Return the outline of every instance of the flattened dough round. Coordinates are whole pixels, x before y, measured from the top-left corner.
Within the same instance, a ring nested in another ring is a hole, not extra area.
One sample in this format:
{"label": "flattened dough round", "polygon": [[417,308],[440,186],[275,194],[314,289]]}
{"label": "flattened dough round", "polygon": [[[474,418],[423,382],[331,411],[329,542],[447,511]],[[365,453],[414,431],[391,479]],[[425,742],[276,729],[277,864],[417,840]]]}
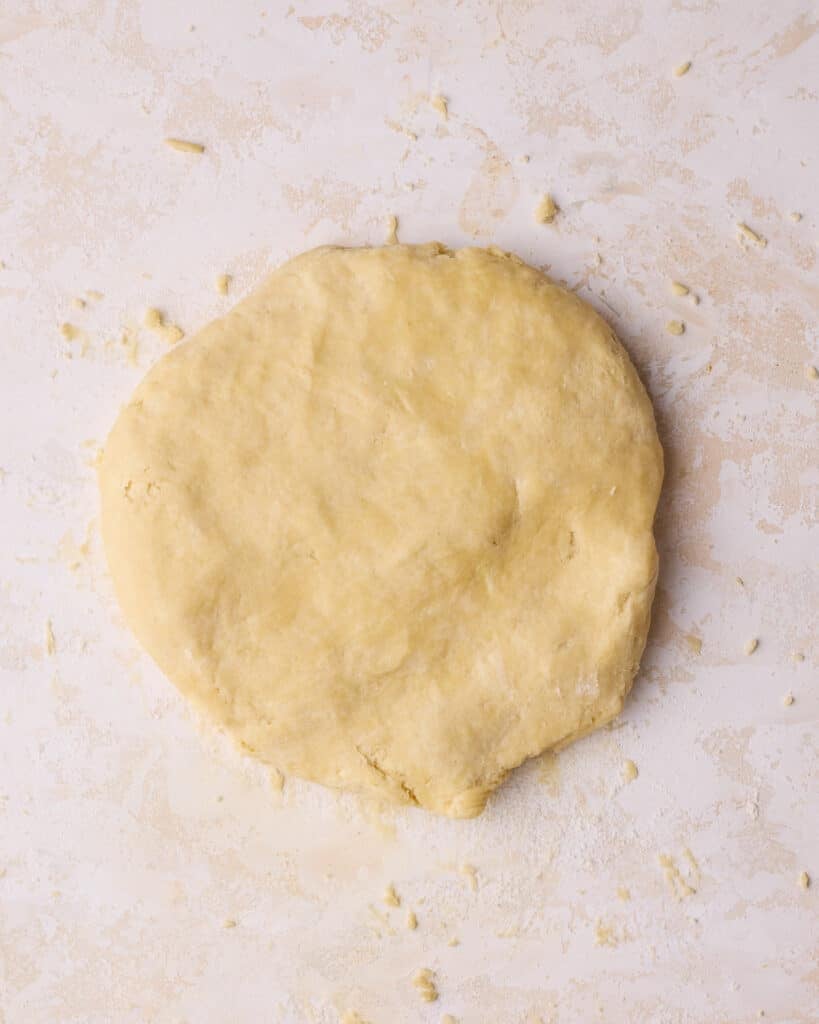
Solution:
{"label": "flattened dough round", "polygon": [[497,251],[428,245],[352,249],[321,247],[274,271],[256,292],[155,365],[119,417],[106,445],[100,472],[103,537],[119,600],[136,635],[175,684],[255,755],[293,774],[336,787],[371,790],[451,816],[476,815],[507,772],[525,759],[590,731],[619,712],[644,648],[657,570],[652,524],[663,474],[651,404],[625,352],[605,322],[587,305],[517,259]]}

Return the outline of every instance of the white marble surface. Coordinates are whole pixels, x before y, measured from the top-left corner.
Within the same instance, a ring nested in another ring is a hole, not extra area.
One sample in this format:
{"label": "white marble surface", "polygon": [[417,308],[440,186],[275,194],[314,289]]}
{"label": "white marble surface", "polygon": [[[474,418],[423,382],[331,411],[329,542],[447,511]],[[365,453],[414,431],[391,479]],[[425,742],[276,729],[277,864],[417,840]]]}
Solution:
{"label": "white marble surface", "polygon": [[[741,1024],[757,1019],[804,1024],[819,1020],[819,873],[816,608],[817,387],[805,370],[817,356],[818,8],[808,0],[483,2],[174,2],[165,0],[8,0],[0,5],[0,439],[0,1020],[7,1024],[103,1022],[334,1024],[350,1009],[372,1024],[437,1023],[446,1012],[463,1024],[614,1022]],[[158,305],[190,333],[227,306],[212,283],[225,270],[238,296],[285,257],[317,244],[381,242],[394,212],[402,239],[500,245],[547,269],[596,304],[621,333],[655,401],[669,469],[657,527],[663,565],[651,639],[632,698],[619,722],[559,756],[521,769],[474,822],[439,821],[421,812],[384,809],[290,780],[278,796],[264,773],[197,721],[129,635],[115,606],[99,542],[93,458],[117,410],[163,345],[139,325],[146,305]],[[440,1000],[422,1004],[410,980],[420,966],[436,971]],[[545,189],[562,208],[553,226],[536,226],[531,213]],[[205,143],[202,157],[170,151],[161,141],[169,134]],[[765,236],[767,247],[737,242],[738,220]],[[673,297],[668,279],[683,280],[702,301]],[[670,885],[659,857],[671,857],[686,885]],[[390,881],[404,900],[400,911],[381,904]],[[437,91],[450,101],[447,122],[427,102]],[[627,785],[620,774],[626,757],[637,762],[640,777]],[[70,302],[89,288],[104,294],[79,311]],[[664,331],[669,318],[686,321],[681,338]],[[82,332],[70,342],[57,329],[66,320]],[[477,868],[477,892],[457,868]],[[405,928],[405,909],[418,912],[417,931]],[[139,349],[119,342],[127,326]]]}

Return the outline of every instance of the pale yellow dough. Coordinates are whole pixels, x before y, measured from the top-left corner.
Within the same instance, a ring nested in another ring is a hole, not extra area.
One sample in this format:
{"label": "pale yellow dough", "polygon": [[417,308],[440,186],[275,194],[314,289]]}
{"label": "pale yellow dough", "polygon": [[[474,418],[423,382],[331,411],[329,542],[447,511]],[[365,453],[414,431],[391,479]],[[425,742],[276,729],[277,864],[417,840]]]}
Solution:
{"label": "pale yellow dough", "polygon": [[289,773],[336,787],[369,790],[457,818],[476,815],[505,774],[531,756],[587,733],[619,713],[644,648],[657,569],[652,525],[662,477],[662,453],[648,396],[612,330],[590,307],[508,253],[475,249],[451,251],[436,243],[355,249],[323,248],[306,253],[273,272],[253,295],[158,362],[124,408],[106,444],[100,470],[103,537],[119,600],[135,634],[181,691],[229,731],[247,751]]}

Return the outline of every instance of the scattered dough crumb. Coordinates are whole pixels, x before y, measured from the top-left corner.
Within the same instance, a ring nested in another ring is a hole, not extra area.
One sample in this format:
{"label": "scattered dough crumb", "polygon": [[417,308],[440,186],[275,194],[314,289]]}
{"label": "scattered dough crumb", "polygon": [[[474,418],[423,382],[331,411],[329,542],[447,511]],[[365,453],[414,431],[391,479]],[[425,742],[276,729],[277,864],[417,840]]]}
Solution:
{"label": "scattered dough crumb", "polygon": [[666,331],[670,334],[677,336],[679,336],[685,333],[685,325],[682,321],[676,320],[669,320],[666,325]]}
{"label": "scattered dough crumb", "polygon": [[692,634],[685,635],[685,640],[689,648],[694,655],[701,655],[703,643],[699,636]]}
{"label": "scattered dough crumb", "polygon": [[284,788],[285,779],[283,773],[277,768],[274,767],[270,769],[269,778],[271,789],[276,793],[282,793]]}
{"label": "scattered dough crumb", "polygon": [[148,308],[145,313],[144,318],[144,323],[146,327],[155,333],[159,334],[168,344],[173,344],[184,338],[184,333],[178,325],[167,323],[161,311],[155,308]]}
{"label": "scattered dough crumb", "polygon": [[45,627],[45,647],[46,653],[50,656],[54,654],[56,650],[56,641],[51,620],[47,619]]}
{"label": "scattered dough crumb", "polygon": [[387,222],[388,232],[387,230],[386,244],[391,245],[398,243],[398,237],[397,233],[398,227],[398,219],[396,215],[390,215]]}
{"label": "scattered dough crumb", "polygon": [[74,297],[71,301],[71,305],[73,309],[81,310],[85,308],[87,304],[85,300],[79,297]]}
{"label": "scattered dough crumb", "polygon": [[129,365],[136,366],[138,362],[139,343],[134,334],[128,328],[124,329],[120,338],[120,343],[125,350],[128,357]]}
{"label": "scattered dough crumb", "polygon": [[632,759],[628,759],[624,762],[623,769],[623,777],[626,783],[629,783],[637,779],[639,772],[636,764]]}
{"label": "scattered dough crumb", "polygon": [[457,937],[453,937],[449,939],[448,944],[449,947],[456,947],[460,945],[460,941]]}
{"label": "scattered dough crumb", "polygon": [[783,703],[785,707],[791,706],[795,703],[795,699],[792,693],[787,693],[783,698]]}
{"label": "scattered dough crumb", "polygon": [[416,913],[414,911],[410,910],[407,915],[406,922],[407,928],[410,930],[416,930],[418,926],[418,921]]}
{"label": "scattered dough crumb", "polygon": [[534,218],[537,223],[544,224],[553,222],[559,209],[555,203],[551,195],[547,194],[541,200],[535,210]]}
{"label": "scattered dough crumb", "polygon": [[103,293],[93,289],[88,289],[85,293],[88,298],[93,301],[98,301],[103,299],[104,297]]}
{"label": "scattered dough crumb", "polygon": [[794,651],[791,655],[791,660],[796,663],[804,662],[805,656],[802,652],[798,651]]}
{"label": "scattered dough crumb", "polygon": [[808,379],[815,380],[819,379],[819,371],[816,366],[812,365],[807,365],[805,368],[805,373]]}
{"label": "scattered dough crumb", "polygon": [[523,163],[524,164],[528,164],[530,161],[530,156],[527,154],[522,154],[519,158],[519,162]]}
{"label": "scattered dough crumb", "polygon": [[176,138],[166,138],[164,143],[173,149],[182,152],[201,154],[205,152],[205,146],[202,144]]}
{"label": "scattered dough crumb", "polygon": [[802,214],[796,211],[792,211],[789,215],[790,220],[795,223],[801,222],[802,218]]}
{"label": "scattered dough crumb", "polygon": [[680,901],[695,894],[697,890],[685,880],[676,865],[674,860],[671,856],[664,854],[659,855],[659,862],[663,870],[667,883],[672,893],[678,901]]}
{"label": "scattered dough crumb", "polygon": [[743,587],[745,586],[744,580],[742,577],[738,576],[734,579],[738,586]]}
{"label": "scattered dough crumb", "polygon": [[431,97],[430,102],[431,106],[440,114],[443,120],[448,120],[448,103],[445,97],[440,94],[437,94]]}
{"label": "scattered dough crumb", "polygon": [[618,943],[614,929],[607,925],[600,919],[597,920],[595,932],[595,945],[602,946],[616,947]]}
{"label": "scattered dough crumb", "polygon": [[237,925],[237,920],[230,918],[226,918],[223,922],[223,928],[228,929],[234,929]]}
{"label": "scattered dough crumb", "polygon": [[686,61],[674,68],[673,73],[675,77],[682,77],[687,74],[690,69],[691,69],[692,63],[691,61]]}
{"label": "scattered dough crumb", "polygon": [[394,885],[391,884],[386,887],[383,898],[385,904],[392,907],[399,907],[401,904],[401,900],[395,889]]}
{"label": "scattered dough crumb", "polygon": [[459,1024],[456,1018],[450,1014],[444,1014],[441,1018],[440,1024]]}
{"label": "scattered dough crumb", "polygon": [[767,239],[766,239],[743,222],[737,222],[738,238],[740,241],[744,238],[749,240],[763,248],[767,246]]}
{"label": "scattered dough crumb", "polygon": [[744,653],[748,656],[752,655],[758,648],[759,644],[759,640],[756,638],[751,638],[745,645],[744,649]]}
{"label": "scattered dough crumb", "polygon": [[228,273],[222,273],[216,279],[216,289],[219,294],[225,296],[228,294],[232,278]]}
{"label": "scattered dough crumb", "polygon": [[368,1024],[357,1012],[348,1009],[341,1018],[341,1024]]}
{"label": "scattered dough crumb", "polygon": [[405,135],[407,137],[412,141],[417,141],[418,137],[417,134],[394,120],[386,119],[385,122],[390,129],[397,133]]}
{"label": "scattered dough crumb", "polygon": [[628,902],[631,898],[630,890],[625,887],[618,887],[617,892],[618,899],[624,902]]}
{"label": "scattered dough crumb", "polygon": [[471,892],[478,892],[478,883],[477,870],[472,864],[462,864],[459,870],[462,875],[467,879]]}
{"label": "scattered dough crumb", "polygon": [[802,871],[799,876],[798,881],[799,886],[804,890],[806,890],[810,887],[811,883],[811,879],[807,871]]}
{"label": "scattered dough crumb", "polygon": [[79,337],[80,333],[79,329],[74,325],[68,322],[65,322],[60,325],[60,333],[67,341],[74,341]]}
{"label": "scattered dough crumb", "polygon": [[437,1000],[439,996],[433,972],[427,968],[423,968],[417,972],[413,979],[413,984],[423,1001],[428,1002],[433,1002]]}
{"label": "scattered dough crumb", "polygon": [[677,281],[671,281],[671,289],[673,293],[678,296],[684,296],[688,295],[690,291],[689,287],[682,283]]}

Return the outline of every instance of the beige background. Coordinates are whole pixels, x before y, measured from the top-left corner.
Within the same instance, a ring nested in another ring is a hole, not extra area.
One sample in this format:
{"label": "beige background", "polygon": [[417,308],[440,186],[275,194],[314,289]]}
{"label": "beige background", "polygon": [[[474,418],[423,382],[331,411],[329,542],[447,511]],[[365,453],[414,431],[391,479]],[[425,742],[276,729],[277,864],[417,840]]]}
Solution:
{"label": "beige background", "polygon": [[[816,384],[804,370],[817,356],[817,159],[819,155],[819,8],[805,0],[430,3],[315,0],[311,3],[0,0],[0,374],[0,522],[0,1019],[8,1024],[96,1022],[337,1022],[348,1008],[372,1024],[437,1023],[446,1011],[463,1024],[638,1022],[815,1022],[819,1017],[819,866],[816,645]],[[620,721],[561,755],[518,771],[478,820],[458,823],[371,805],[288,779],[280,796],[262,771],[197,722],[122,626],[100,551],[92,460],[121,403],[164,346],[139,325],[146,305],[157,305],[190,333],[228,306],[213,288],[217,273],[233,273],[236,297],[287,256],[317,244],[380,242],[394,212],[402,240],[500,245],[543,267],[593,302],[618,329],[652,392],[669,465],[658,525],[662,570],[652,635],[633,697]],[[420,966],[436,971],[441,1000],[425,1006],[410,983]],[[535,225],[532,210],[547,189],[562,209],[553,226]],[[161,140],[171,134],[205,143],[203,157],[173,152]],[[745,221],[768,240],[767,248],[737,241],[736,222]],[[687,282],[701,303],[671,295],[669,278]],[[447,122],[427,102],[440,90],[451,106]],[[77,311],[70,301],[90,288],[105,295]],[[400,911],[381,903],[389,881],[404,900]],[[626,757],[640,767],[636,782],[622,781]],[[681,338],[664,331],[669,318],[687,322]],[[66,320],[82,332],[70,342],[57,329]],[[406,908],[418,912],[417,932],[404,927]],[[46,651],[46,621],[52,620],[56,651]],[[817,880],[806,892],[797,883],[804,869]],[[458,866],[477,868],[477,892]]]}

